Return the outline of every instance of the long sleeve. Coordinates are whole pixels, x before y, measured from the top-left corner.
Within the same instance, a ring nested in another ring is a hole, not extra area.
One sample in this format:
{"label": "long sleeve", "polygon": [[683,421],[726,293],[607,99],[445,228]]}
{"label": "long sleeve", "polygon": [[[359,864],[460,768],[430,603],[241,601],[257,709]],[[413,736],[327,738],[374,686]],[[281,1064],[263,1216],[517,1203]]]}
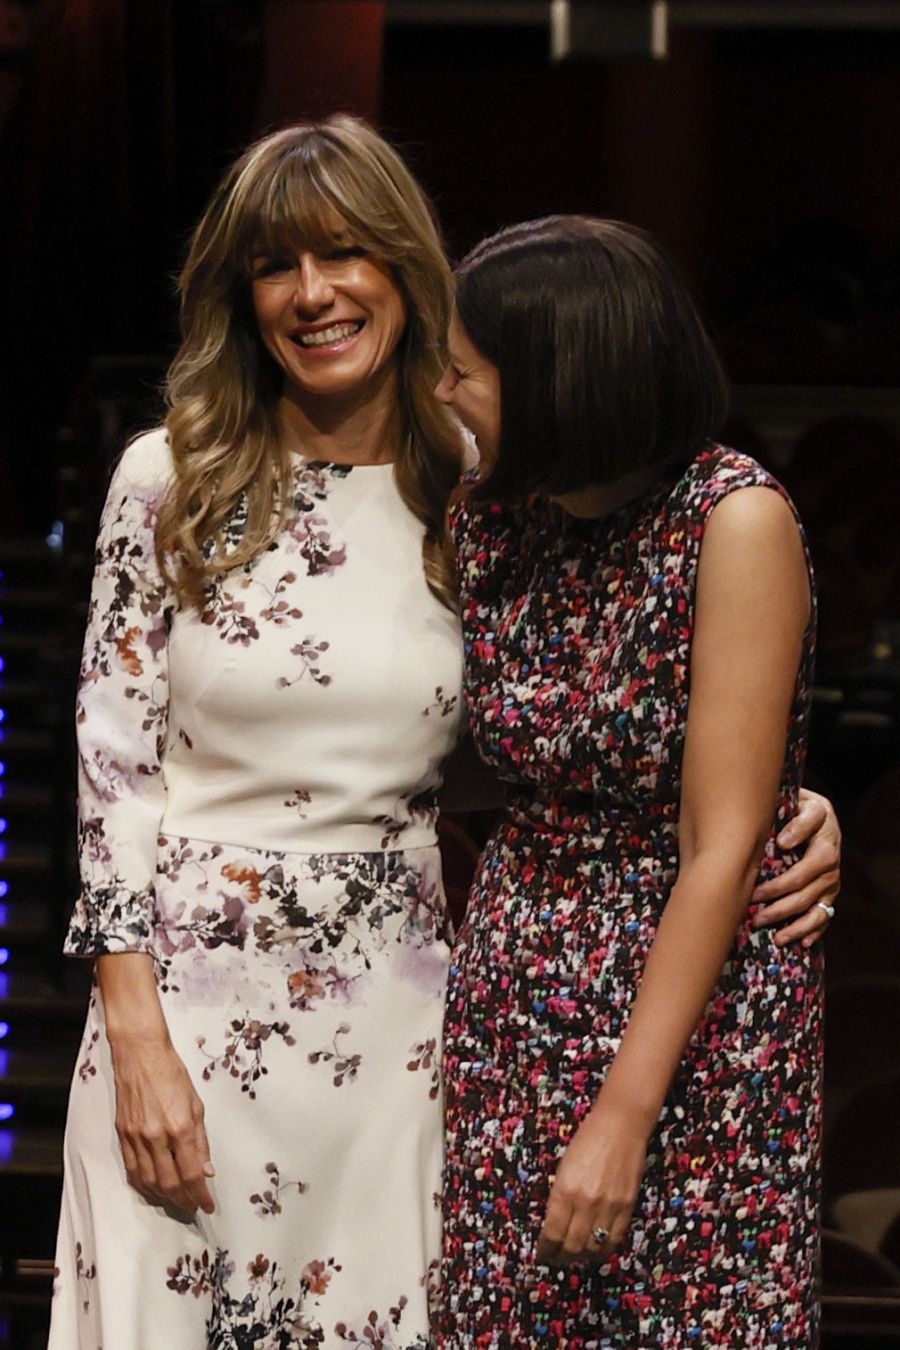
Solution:
{"label": "long sleeve", "polygon": [[81,887],[65,943],[67,955],[148,950],[153,932],[157,836],[166,799],[162,768],[168,716],[168,635],[176,600],[157,567],[154,551],[154,528],[157,510],[172,472],[166,434],[160,429],[139,438],[126,450],[113,478],[100,525],[76,712],[79,758],[79,852]]}

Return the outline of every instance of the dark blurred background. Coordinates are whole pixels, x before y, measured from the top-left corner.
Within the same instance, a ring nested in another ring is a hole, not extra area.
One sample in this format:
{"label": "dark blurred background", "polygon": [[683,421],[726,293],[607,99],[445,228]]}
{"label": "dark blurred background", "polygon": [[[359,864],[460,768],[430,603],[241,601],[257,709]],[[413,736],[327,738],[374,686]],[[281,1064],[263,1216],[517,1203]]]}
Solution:
{"label": "dark blurred background", "polygon": [[[553,59],[550,0],[0,0],[0,226],[5,260],[0,308],[0,567],[0,1211],[0,1346],[43,1345],[59,1182],[61,1119],[84,1002],[84,976],[55,955],[73,894],[71,701],[96,522],[110,466],[128,436],[160,418],[159,386],[177,337],[173,282],[190,228],[222,170],[251,139],[279,125],[344,109],[370,117],[403,151],[436,203],[454,257],[502,223],[562,210],[621,217],[651,229],[690,274],[735,385],[728,440],[774,468],[794,493],[808,526],[821,594],[821,646],[809,781],[836,800],[846,834],[845,891],[826,945],[829,995],[826,1142],[825,1345],[833,1350],[900,1343],[900,350],[900,9],[898,0],[672,0],[573,0],[568,17],[573,51]],[[450,890],[460,899],[480,821],[452,821],[444,840]],[[558,48],[566,4],[554,0]]]}

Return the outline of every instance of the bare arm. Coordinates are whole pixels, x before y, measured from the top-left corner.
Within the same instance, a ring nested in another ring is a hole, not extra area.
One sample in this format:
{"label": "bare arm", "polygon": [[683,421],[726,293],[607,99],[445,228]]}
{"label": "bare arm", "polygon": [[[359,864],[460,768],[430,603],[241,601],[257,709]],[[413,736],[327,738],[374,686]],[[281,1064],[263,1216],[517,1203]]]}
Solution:
{"label": "bare arm", "polygon": [[101,955],[96,964],[114,1070],[116,1093],[116,1128],[129,1181],[151,1201],[164,1201],[191,1215],[198,1207],[211,1214],[214,1207],[206,1179],[215,1175],[203,1121],[204,1108],[183,1063],[172,1046],[157,989],[152,955],[142,952]]}
{"label": "bare arm", "polygon": [[680,873],[661,920],[622,1042],[598,1099],[574,1137],[557,1171],[539,1247],[539,1259],[553,1260],[601,1250],[589,1235],[598,1224],[609,1232],[612,1246],[621,1242],[627,1231],[646,1161],[646,1148],[673,1076],[715,986],[753,890],[764,845],[771,829],[785,749],[785,732],[810,605],[807,573],[795,520],[785,502],[769,489],[751,488],[731,494],[713,512],[704,537],[699,570],[680,817]]}

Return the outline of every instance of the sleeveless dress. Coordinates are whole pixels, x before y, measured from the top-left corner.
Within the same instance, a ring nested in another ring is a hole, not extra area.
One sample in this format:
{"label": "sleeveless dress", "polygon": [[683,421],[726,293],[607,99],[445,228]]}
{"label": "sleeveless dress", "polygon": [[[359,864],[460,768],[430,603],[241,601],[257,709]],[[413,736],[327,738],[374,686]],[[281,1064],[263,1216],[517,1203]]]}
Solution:
{"label": "sleeveless dress", "polygon": [[[812,1350],[817,1341],[817,1300],[822,974],[818,949],[776,948],[772,930],[742,924],[714,995],[684,1057],[660,1117],[627,1244],[602,1269],[581,1263],[562,1269],[536,1264],[535,1249],[556,1162],[594,1100],[617,1049],[678,864],[678,812],[696,574],[704,527],[714,506],[736,488],[778,485],[751,459],[717,447],[699,456],[682,476],[600,522],[574,521],[549,501],[513,506],[462,501],[455,510],[470,721],[481,753],[510,784],[507,813],[486,846],[451,968],[445,1024],[446,1153],[445,1157],[443,1350],[521,1350],[779,1349]],[[793,813],[804,760],[813,644],[809,628],[791,716],[780,803],[761,871],[767,878],[785,867],[773,836]]]}
{"label": "sleeveless dress", "polygon": [[[403,504],[390,465],[349,467],[296,461],[293,518],[266,554],[210,585],[202,613],[180,608],[153,561],[154,513],[173,470],[165,432],[156,430],[129,446],[112,483],[101,528],[79,696],[81,893],[66,943],[70,954],[151,951],[170,1037],[204,1101],[213,1164],[215,1212],[187,1222],[144,1200],[126,1181],[116,1130],[114,1085],[99,993],[93,996],[70,1097],[51,1350],[266,1350],[377,1344],[405,1349],[429,1346],[439,1254],[442,1109],[440,1037],[449,952],[435,828],[439,765],[459,734],[462,654],[457,620],[427,591],[421,559],[422,527]],[[227,529],[230,548],[241,534],[241,509]]]}

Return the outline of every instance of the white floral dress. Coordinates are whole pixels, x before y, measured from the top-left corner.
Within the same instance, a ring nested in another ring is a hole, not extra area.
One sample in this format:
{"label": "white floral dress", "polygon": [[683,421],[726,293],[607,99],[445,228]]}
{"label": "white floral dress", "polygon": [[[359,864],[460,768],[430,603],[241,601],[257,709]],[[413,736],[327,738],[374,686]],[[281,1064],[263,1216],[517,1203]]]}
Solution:
{"label": "white floral dress", "polygon": [[[391,465],[347,467],[296,460],[294,516],[268,553],[210,586],[203,612],[179,607],[153,560],[154,513],[172,472],[166,434],[155,430],[129,446],[114,477],[101,525],[78,708],[82,890],[66,943],[70,954],[152,951],[170,1035],[204,1101],[213,1163],[215,1212],[186,1222],[147,1202],[127,1184],[114,1124],[114,1087],[100,997],[93,996],[71,1093],[50,1347],[54,1350],[199,1350],[205,1347],[424,1347],[430,1345],[438,1253],[442,1105],[438,1063],[448,950],[435,828],[439,764],[460,733],[461,648],[457,621],[428,593],[421,563],[422,528],[400,499]],[[228,528],[233,543],[243,524],[239,510]]]}

